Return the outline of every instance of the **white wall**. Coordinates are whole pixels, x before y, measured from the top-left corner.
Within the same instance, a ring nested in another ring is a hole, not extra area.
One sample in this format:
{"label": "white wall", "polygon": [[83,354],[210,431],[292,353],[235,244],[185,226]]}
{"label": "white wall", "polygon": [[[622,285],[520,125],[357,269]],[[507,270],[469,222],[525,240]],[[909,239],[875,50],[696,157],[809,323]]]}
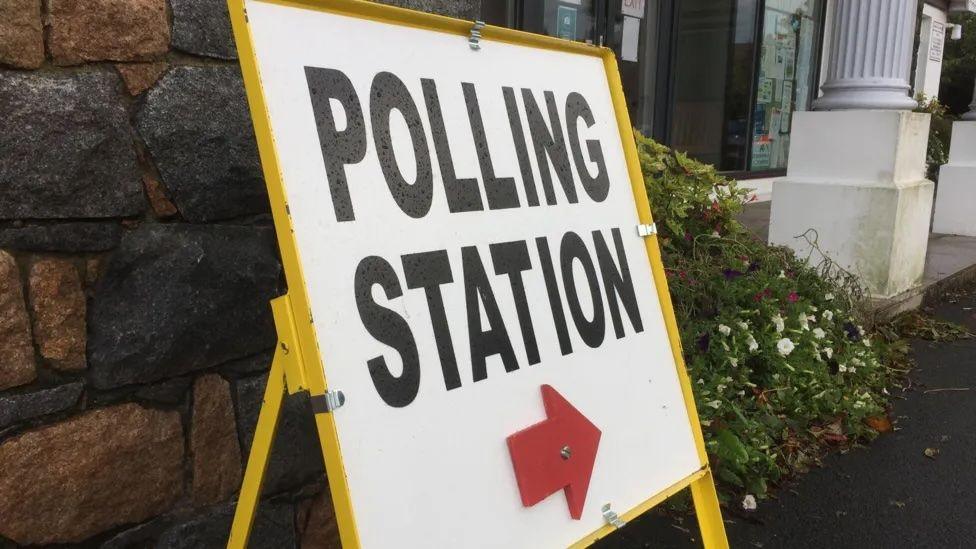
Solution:
{"label": "white wall", "polygon": [[[917,52],[917,63],[913,86],[913,94],[923,93],[928,97],[937,97],[941,78],[942,60],[942,53],[950,31],[947,26],[947,11],[927,3],[923,7],[922,21],[920,27],[919,48]],[[943,39],[941,46],[935,42]],[[942,30],[941,38],[938,31],[940,26]]]}

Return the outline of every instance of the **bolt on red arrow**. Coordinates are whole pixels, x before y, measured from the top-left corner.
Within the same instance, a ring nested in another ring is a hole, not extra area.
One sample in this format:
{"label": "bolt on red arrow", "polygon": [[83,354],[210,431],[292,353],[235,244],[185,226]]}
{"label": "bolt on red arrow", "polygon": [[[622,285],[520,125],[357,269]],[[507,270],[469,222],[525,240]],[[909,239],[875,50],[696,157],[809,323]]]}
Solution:
{"label": "bolt on red arrow", "polygon": [[523,506],[530,507],[563,488],[571,516],[578,521],[581,517],[602,432],[550,385],[541,385],[541,391],[547,419],[506,437]]}

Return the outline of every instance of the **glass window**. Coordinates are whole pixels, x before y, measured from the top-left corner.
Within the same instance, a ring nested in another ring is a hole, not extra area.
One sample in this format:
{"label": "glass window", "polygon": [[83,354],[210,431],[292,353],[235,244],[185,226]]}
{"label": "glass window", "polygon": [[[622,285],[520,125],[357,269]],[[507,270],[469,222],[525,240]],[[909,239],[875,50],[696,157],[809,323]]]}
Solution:
{"label": "glass window", "polygon": [[521,20],[520,29],[570,40],[598,43],[597,22],[597,0],[526,0],[520,2]]}
{"label": "glass window", "polygon": [[766,0],[763,12],[761,43],[756,82],[756,92],[752,118],[753,122],[752,141],[749,169],[758,171],[787,168],[792,113],[797,110],[809,110],[816,86],[815,77],[820,25],[820,0]]}
{"label": "glass window", "polygon": [[726,171],[745,169],[750,141],[749,124],[755,50],[757,0],[685,0],[679,2],[676,15],[675,54],[672,78],[671,123],[667,140],[672,147]]}
{"label": "glass window", "polygon": [[781,170],[787,166],[792,113],[796,110],[808,110],[814,96],[820,32],[821,0],[682,0],[677,2],[669,129],[666,140],[671,146],[726,172]]}

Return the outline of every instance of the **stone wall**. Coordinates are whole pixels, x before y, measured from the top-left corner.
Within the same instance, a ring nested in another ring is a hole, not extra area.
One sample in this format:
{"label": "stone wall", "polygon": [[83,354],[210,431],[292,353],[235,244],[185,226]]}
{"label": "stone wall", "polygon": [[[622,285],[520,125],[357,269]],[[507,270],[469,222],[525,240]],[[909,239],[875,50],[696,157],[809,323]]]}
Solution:
{"label": "stone wall", "polygon": [[[47,545],[97,547],[222,547],[225,542],[276,339],[268,301],[285,291],[273,230],[224,0],[5,0],[0,3],[0,547]],[[338,542],[308,399],[297,395],[286,402],[251,547],[330,547]],[[475,20],[481,0],[410,0],[398,4]]]}

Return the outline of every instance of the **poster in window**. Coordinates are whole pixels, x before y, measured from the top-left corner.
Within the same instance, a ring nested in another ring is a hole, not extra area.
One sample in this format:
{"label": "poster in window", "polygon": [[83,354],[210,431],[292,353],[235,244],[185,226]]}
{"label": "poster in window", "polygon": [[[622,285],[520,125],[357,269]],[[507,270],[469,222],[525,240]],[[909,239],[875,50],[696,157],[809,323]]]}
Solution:
{"label": "poster in window", "polygon": [[780,99],[781,101],[781,110],[785,112],[791,111],[793,90],[793,81],[789,80],[785,80],[782,84],[782,91]]}
{"label": "poster in window", "polygon": [[788,80],[792,80],[795,75],[795,54],[796,50],[792,48],[785,50],[785,61],[784,78]]}
{"label": "poster in window", "polygon": [[577,8],[559,5],[557,11],[557,37],[570,40],[576,40],[577,12]]}
{"label": "poster in window", "polygon": [[767,169],[770,167],[772,143],[768,135],[761,135],[753,143],[752,150],[751,169],[755,170],[762,169]]}
{"label": "poster in window", "polygon": [[757,103],[762,104],[767,104],[772,102],[773,98],[774,80],[766,77],[760,77],[757,92]]}
{"label": "poster in window", "polygon": [[758,137],[766,133],[765,128],[766,119],[765,115],[766,111],[766,106],[763,104],[757,104],[753,116],[753,135]]}
{"label": "poster in window", "polygon": [[782,134],[788,134],[790,131],[790,124],[793,102],[793,81],[783,81],[782,94],[780,109],[782,116],[779,133]]}
{"label": "poster in window", "polygon": [[639,18],[643,18],[645,10],[646,0],[622,0],[621,7],[621,11],[623,15]]}

